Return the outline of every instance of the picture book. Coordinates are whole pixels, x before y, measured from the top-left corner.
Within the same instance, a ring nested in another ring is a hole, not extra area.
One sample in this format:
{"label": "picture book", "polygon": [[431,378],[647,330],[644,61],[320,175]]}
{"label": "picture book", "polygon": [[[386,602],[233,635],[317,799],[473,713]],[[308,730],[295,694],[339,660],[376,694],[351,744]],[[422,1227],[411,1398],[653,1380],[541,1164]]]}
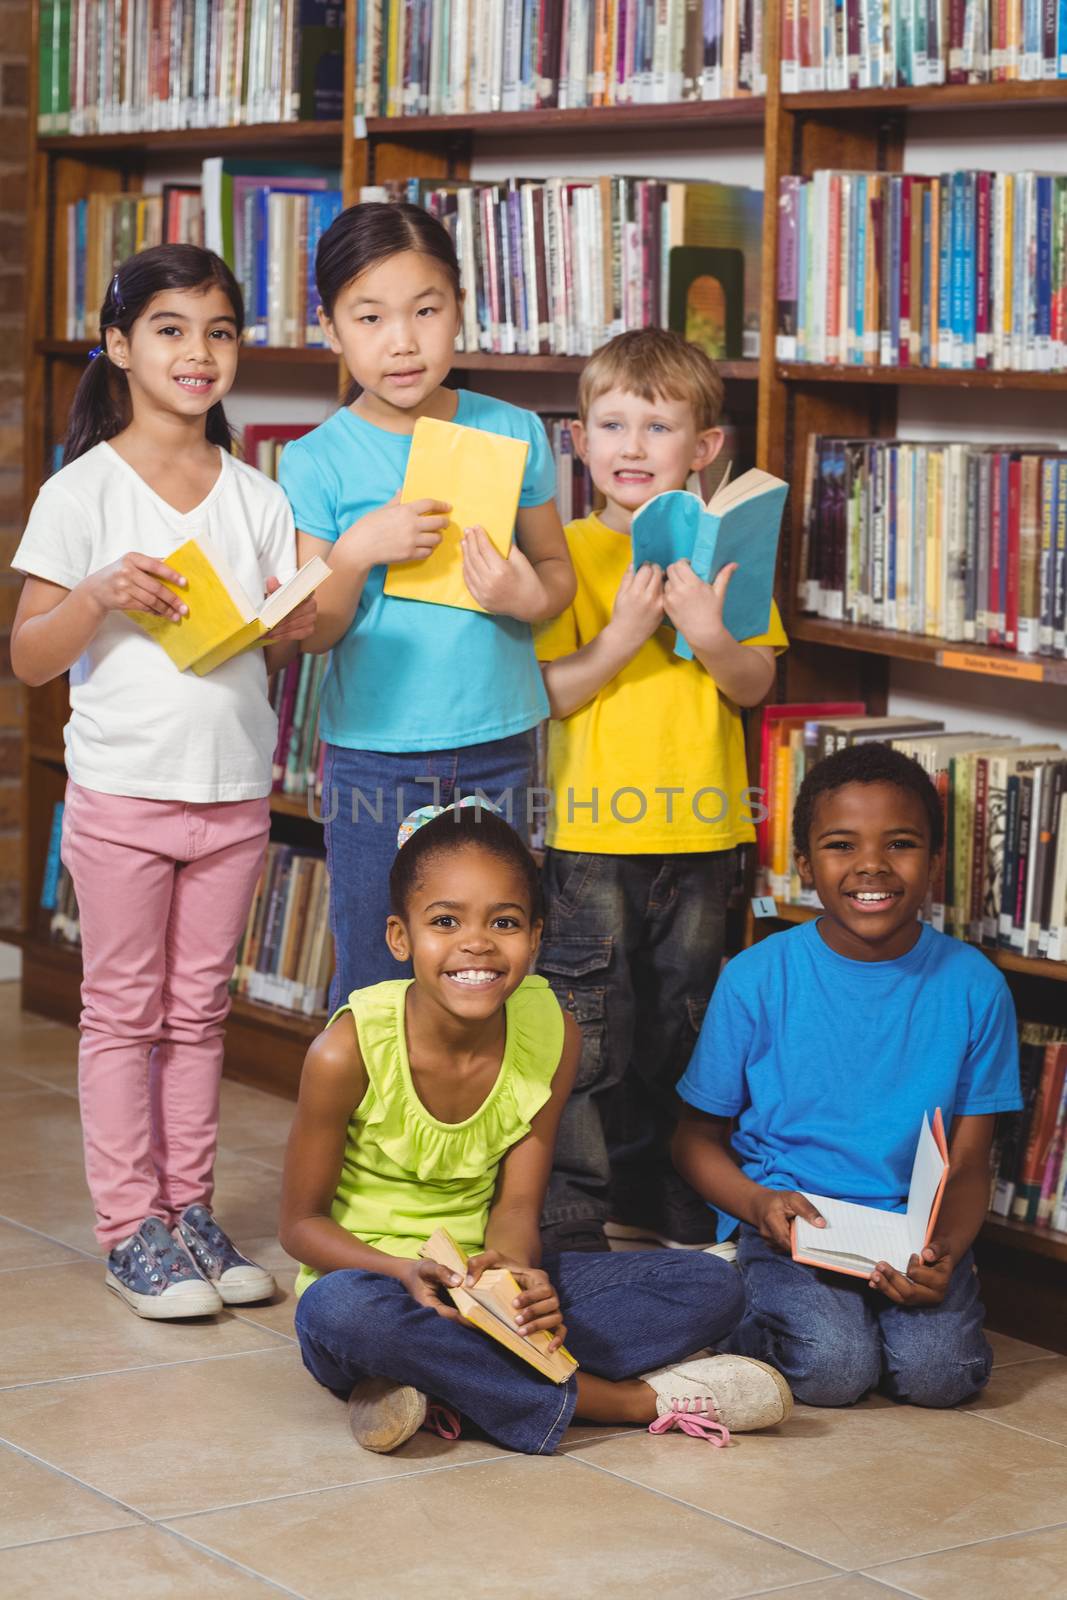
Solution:
{"label": "picture book", "polygon": [[[563,1347],[547,1354],[553,1336],[544,1329],[525,1336],[515,1327],[513,1301],[522,1289],[508,1269],[487,1269],[473,1287],[449,1287],[448,1293],[464,1321],[496,1340],[543,1375],[557,1383],[566,1382],[577,1368],[577,1364]],[[420,1254],[425,1259],[434,1261],[456,1273],[466,1274],[467,1256],[445,1229],[439,1227],[422,1247]]]}
{"label": "picture book", "polygon": [[[633,517],[631,533],[635,568],[648,561],[663,567],[687,558],[697,576],[711,583],[731,561],[738,564],[728,587],[724,610],[725,627],[739,642],[763,634],[769,625],[779,532],[788,485],[764,471],[753,468],[719,489],[706,504],[697,496],[682,490],[664,492],[647,502]],[[692,649],[679,632],[674,654],[691,660]]]}
{"label": "picture book", "polygon": [[256,645],[330,575],[330,568],[318,557],[314,557],[268,598],[258,604],[249,598],[216,545],[205,534],[191,538],[164,559],[168,565],[185,577],[187,586],[166,585],[186,603],[189,614],[178,623],[157,614],[130,610],[126,614],[162,646],[180,671],[191,667],[198,676],[206,675],[236,655]]}
{"label": "picture book", "polygon": [[461,543],[466,528],[481,526],[499,553],[507,559],[510,550],[528,450],[525,441],[424,416],[416,422],[401,498],[404,503],[428,498],[451,504],[450,520],[442,531],[441,543],[425,559],[390,564],[384,587],[386,595],[483,612],[464,582]]}
{"label": "picture book", "polygon": [[713,360],[743,358],[743,313],[744,255],[740,249],[724,250],[698,246],[675,246],[669,253],[668,317],[669,327],[700,348]]}
{"label": "picture book", "polygon": [[906,1212],[893,1212],[804,1192],[826,1220],[826,1228],[819,1228],[801,1218],[794,1218],[792,1231],[793,1259],[802,1263],[867,1279],[881,1260],[905,1274],[911,1257],[920,1253],[932,1236],[949,1171],[948,1152],[940,1107],[931,1122],[925,1112],[914,1159]]}

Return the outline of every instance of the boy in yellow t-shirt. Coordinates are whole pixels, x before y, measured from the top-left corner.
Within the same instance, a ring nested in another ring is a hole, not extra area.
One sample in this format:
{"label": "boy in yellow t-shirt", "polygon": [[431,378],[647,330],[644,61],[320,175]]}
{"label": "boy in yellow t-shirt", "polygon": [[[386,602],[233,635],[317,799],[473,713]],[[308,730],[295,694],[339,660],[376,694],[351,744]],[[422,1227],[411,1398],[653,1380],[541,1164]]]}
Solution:
{"label": "boy in yellow t-shirt", "polygon": [[[721,450],[722,381],[710,359],[676,334],[648,328],[616,337],[593,356],[580,380],[574,440],[607,504],[598,514],[570,523],[565,534],[579,584],[573,605],[539,632],[536,642],[552,713],[548,742],[548,781],[552,793],[544,876],[548,917],[538,967],[582,1029],[583,1045],[575,1090],[564,1112],[543,1219],[546,1242],[557,1249],[606,1249],[605,1233],[695,1248],[714,1242],[713,1214],[670,1167],[669,1142],[678,1111],[674,1088],[688,1063],[721,961],[727,900],[735,874],[737,847],[752,840],[757,793],[748,787],[740,708],[758,705],[772,685],[775,654],[788,644],[774,604],[766,634],[739,643],[724,629],[722,612],[731,567],[708,586],[684,563],[632,570],[631,518],[653,495],[681,488]],[[675,624],[695,652],[692,661],[674,656]]]}

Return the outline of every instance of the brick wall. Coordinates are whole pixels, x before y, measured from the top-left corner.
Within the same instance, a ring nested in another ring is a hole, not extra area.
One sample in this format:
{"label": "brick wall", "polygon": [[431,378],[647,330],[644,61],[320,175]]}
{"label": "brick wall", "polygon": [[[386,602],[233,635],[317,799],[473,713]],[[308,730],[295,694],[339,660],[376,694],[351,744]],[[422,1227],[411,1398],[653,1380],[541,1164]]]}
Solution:
{"label": "brick wall", "polygon": [[21,451],[22,447],[22,304],[24,276],[29,10],[26,0],[0,0],[0,926],[16,924],[19,918],[19,847],[21,691],[10,671],[10,628],[19,586],[9,569],[22,519]]}

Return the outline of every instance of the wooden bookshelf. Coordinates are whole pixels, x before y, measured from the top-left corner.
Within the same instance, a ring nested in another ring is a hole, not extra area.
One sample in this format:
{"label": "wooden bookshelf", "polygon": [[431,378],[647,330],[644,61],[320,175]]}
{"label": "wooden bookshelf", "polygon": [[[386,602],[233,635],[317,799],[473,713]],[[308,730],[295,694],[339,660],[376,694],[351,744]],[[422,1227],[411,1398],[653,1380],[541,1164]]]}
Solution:
{"label": "wooden bookshelf", "polygon": [[293,154],[323,154],[340,162],[344,124],[340,121],[314,121],[247,124],[217,128],[190,128],[39,137],[35,141],[35,149],[42,154],[80,158],[86,155],[139,158],[145,155],[171,152],[208,155],[262,152],[265,146],[282,161]]}
{"label": "wooden bookshelf", "polygon": [[1017,652],[986,645],[950,641],[928,636],[832,621],[799,612],[791,618],[789,630],[791,642],[807,642],[884,657],[922,662],[937,667],[1027,683],[1067,685],[1067,659],[1021,655]]}
{"label": "wooden bookshelf", "polygon": [[1008,370],[931,368],[918,366],[896,367],[785,363],[776,368],[779,381],[796,384],[858,384],[899,387],[924,387],[957,389],[1058,391],[1067,395],[1067,372],[1045,372]]}
{"label": "wooden bookshelf", "polygon": [[547,108],[524,111],[366,119],[366,135],[370,140],[395,138],[416,139],[444,135],[503,138],[530,132],[545,138],[573,133],[599,133],[694,130],[718,127],[760,127],[764,121],[765,103],[763,97],[743,96],[730,99],[660,104],[634,104],[572,109]]}

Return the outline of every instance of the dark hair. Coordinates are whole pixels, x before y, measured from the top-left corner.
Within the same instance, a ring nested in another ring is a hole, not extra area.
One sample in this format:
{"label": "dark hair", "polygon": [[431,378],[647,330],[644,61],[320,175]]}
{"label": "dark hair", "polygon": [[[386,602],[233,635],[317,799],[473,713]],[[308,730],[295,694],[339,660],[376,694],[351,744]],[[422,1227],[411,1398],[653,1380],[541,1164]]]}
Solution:
{"label": "dark hair", "polygon": [[884,743],[868,742],[844,748],[818,762],[805,776],[797,796],[793,818],[793,845],[795,853],[808,856],[810,846],[810,835],[817,799],[850,784],[886,783],[917,795],[926,811],[929,828],[929,845],[931,854],[938,854],[943,846],[944,826],[941,802],[936,788],[926,771],[917,761]]}
{"label": "dark hair", "polygon": [[511,867],[524,879],[529,898],[531,919],[536,922],[542,915],[541,890],[536,862],[517,832],[495,812],[480,804],[456,808],[449,808],[417,829],[400,848],[391,868],[389,885],[392,914],[403,917],[428,862],[464,849],[479,848]]}
{"label": "dark hair", "polygon": [[[155,246],[129,257],[112,276],[100,313],[101,352],[91,359],[78,385],[70,411],[63,455],[64,464],[71,462],[101,442],[115,436],[130,424],[131,416],[128,383],[122,371],[110,360],[106,348],[106,330],[115,327],[127,336],[154,296],[168,289],[201,291],[218,286],[230,301],[240,337],[244,324],[244,307],[240,288],[228,265],[215,253],[191,244],[174,243]],[[208,441],[230,451],[233,437],[220,401],[210,408],[205,422]]]}

